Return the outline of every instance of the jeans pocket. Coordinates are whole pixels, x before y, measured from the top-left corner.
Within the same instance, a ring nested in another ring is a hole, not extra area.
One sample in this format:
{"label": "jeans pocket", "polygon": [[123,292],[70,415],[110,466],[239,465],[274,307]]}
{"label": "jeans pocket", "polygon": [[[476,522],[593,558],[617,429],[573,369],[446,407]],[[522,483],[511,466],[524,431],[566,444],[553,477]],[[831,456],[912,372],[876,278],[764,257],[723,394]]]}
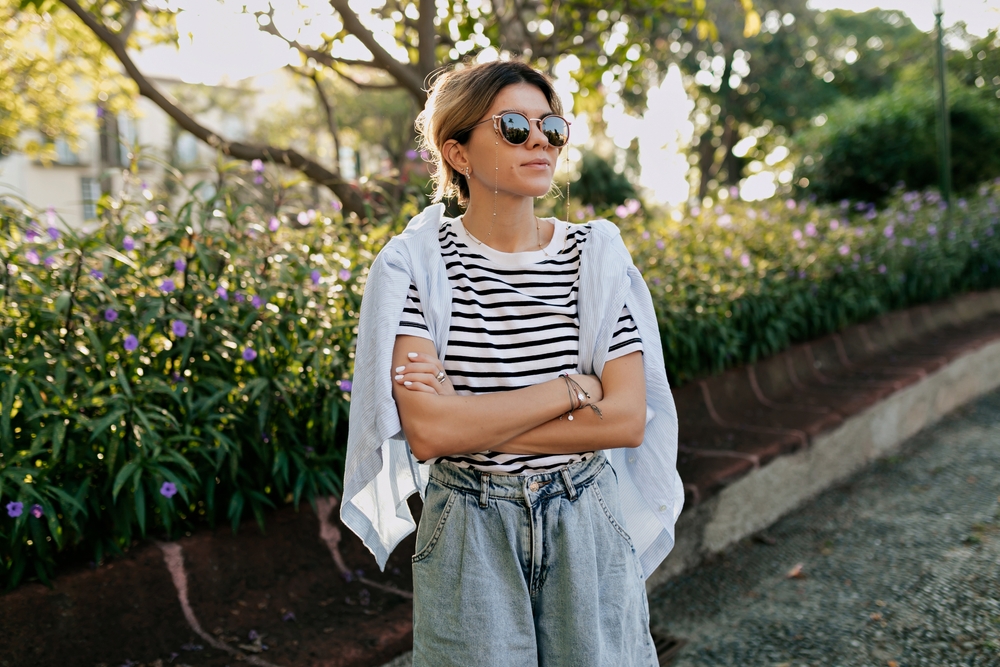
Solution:
{"label": "jeans pocket", "polygon": [[415,552],[410,561],[415,563],[425,559],[431,554],[443,531],[447,520],[459,494],[457,490],[437,484],[431,479],[428,484],[425,501],[416,535]]}
{"label": "jeans pocket", "polygon": [[[601,489],[601,484],[600,480],[603,475],[603,471],[594,482],[588,486],[594,494],[605,516],[618,533],[627,543],[630,548],[634,551],[634,547],[631,538],[620,521],[616,516],[620,516],[620,507],[617,496],[617,489],[610,490],[612,495],[609,494],[607,499]],[[617,487],[617,476],[615,472],[613,482]],[[605,465],[610,468],[610,463]]]}

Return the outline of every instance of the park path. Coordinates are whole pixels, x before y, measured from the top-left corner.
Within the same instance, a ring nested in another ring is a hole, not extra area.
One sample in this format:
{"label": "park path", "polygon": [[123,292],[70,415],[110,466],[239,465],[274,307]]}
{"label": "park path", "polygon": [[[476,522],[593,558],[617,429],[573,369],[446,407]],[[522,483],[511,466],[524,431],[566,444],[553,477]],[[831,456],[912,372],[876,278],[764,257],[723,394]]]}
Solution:
{"label": "park path", "polygon": [[901,667],[1000,666],[1000,392],[993,392],[957,410],[903,444],[898,454],[876,463],[782,519],[762,533],[736,545],[717,558],[655,589],[650,596],[652,630],[687,640],[670,667],[739,667],[872,666]]}

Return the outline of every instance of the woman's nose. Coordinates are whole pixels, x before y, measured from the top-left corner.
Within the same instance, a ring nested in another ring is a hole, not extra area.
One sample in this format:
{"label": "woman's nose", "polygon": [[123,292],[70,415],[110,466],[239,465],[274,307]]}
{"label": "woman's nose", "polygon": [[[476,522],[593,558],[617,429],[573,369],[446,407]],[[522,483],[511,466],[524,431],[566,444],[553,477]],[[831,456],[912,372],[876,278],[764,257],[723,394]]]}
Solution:
{"label": "woman's nose", "polygon": [[526,143],[529,148],[540,146],[547,148],[550,145],[547,136],[542,131],[540,126],[542,122],[538,121],[529,121],[530,130],[528,139]]}

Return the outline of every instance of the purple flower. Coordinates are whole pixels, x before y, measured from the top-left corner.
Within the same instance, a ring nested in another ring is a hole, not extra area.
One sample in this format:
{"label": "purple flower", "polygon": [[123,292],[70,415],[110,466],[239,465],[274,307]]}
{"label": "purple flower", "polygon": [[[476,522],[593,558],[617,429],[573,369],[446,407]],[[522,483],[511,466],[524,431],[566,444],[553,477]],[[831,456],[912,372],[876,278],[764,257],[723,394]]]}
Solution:
{"label": "purple flower", "polygon": [[894,225],[887,225],[884,230],[883,233],[885,237],[891,239],[894,235]]}
{"label": "purple flower", "polygon": [[144,218],[147,224],[152,225],[157,223],[158,219],[157,214],[153,211],[145,211]]}
{"label": "purple flower", "polygon": [[295,621],[296,619],[294,612],[288,611],[282,617],[283,622]]}
{"label": "purple flower", "polygon": [[228,301],[228,293],[225,287],[220,286],[216,289],[215,294],[224,301]]}
{"label": "purple flower", "polygon": [[280,225],[280,220],[276,217],[272,216],[268,224],[268,229],[272,232],[276,232]]}
{"label": "purple flower", "polygon": [[838,250],[838,252],[843,256],[847,256],[850,252],[850,248],[848,245],[844,244],[844,245],[840,246]]}
{"label": "purple flower", "polygon": [[175,260],[174,265],[175,271],[180,272],[184,272],[187,266],[185,259],[181,258]]}
{"label": "purple flower", "polygon": [[242,357],[244,361],[251,362],[256,359],[258,355],[256,351],[251,347],[247,346],[242,353]]}
{"label": "purple flower", "polygon": [[421,150],[419,153],[420,158],[424,160],[428,160],[430,156],[429,152],[426,150]]}
{"label": "purple flower", "polygon": [[126,251],[130,251],[134,250],[135,244],[134,239],[130,236],[125,236],[122,243],[123,247]]}
{"label": "purple flower", "polygon": [[[650,237],[650,233],[647,231],[643,231],[641,236],[643,240],[648,240]],[[582,220],[582,211],[577,212],[581,215],[579,216]]]}
{"label": "purple flower", "polygon": [[800,241],[802,238],[802,234],[801,230],[797,229],[795,229],[792,233],[792,238],[797,241]]}
{"label": "purple flower", "polygon": [[932,224],[931,224],[927,226],[927,231],[929,235],[934,236],[937,234],[937,229],[936,225]]}
{"label": "purple flower", "polygon": [[878,270],[880,274],[884,274],[887,272],[887,268],[884,264],[880,264],[878,268]]}
{"label": "purple flower", "polygon": [[297,221],[299,224],[304,226],[309,224],[309,217],[307,212],[302,211],[297,214]]}
{"label": "purple flower", "polygon": [[23,508],[23,503],[15,501],[6,504],[8,516],[14,518],[18,517],[22,514]]}
{"label": "purple flower", "polygon": [[99,281],[103,280],[104,276],[103,272],[95,269],[90,270],[90,276],[94,279]]}
{"label": "purple flower", "polygon": [[331,206],[335,212],[338,212],[342,210],[342,204],[339,200],[334,200],[331,202]]}
{"label": "purple flower", "polygon": [[724,255],[726,259],[731,259],[732,257],[732,249],[728,247],[726,247],[723,252]]}
{"label": "purple flower", "polygon": [[107,308],[104,312],[104,319],[108,322],[114,322],[118,317],[117,311],[112,308]]}
{"label": "purple flower", "polygon": [[60,236],[59,230],[55,226],[51,226],[46,229],[48,234],[52,241],[58,240]]}
{"label": "purple flower", "polygon": [[262,300],[258,295],[254,295],[251,299],[251,303],[254,308],[260,308],[262,304]]}
{"label": "purple flower", "polygon": [[31,508],[30,513],[36,518],[40,518],[44,515],[43,507],[39,504],[35,503]]}
{"label": "purple flower", "polygon": [[810,237],[814,237],[817,235],[817,231],[816,227],[814,223],[811,222],[806,224],[805,229],[805,234]]}
{"label": "purple flower", "polygon": [[639,211],[641,204],[638,200],[634,199],[628,199],[625,203],[625,207],[629,214],[633,214]]}
{"label": "purple flower", "polygon": [[411,149],[406,151],[405,155],[406,159],[411,160],[415,160],[418,156],[418,154],[416,150]]}
{"label": "purple flower", "polygon": [[55,257],[49,256],[43,262],[46,268],[50,268],[54,265],[55,261]]}
{"label": "purple flower", "polygon": [[160,490],[161,495],[169,499],[177,493],[176,485],[168,481],[163,483]]}
{"label": "purple flower", "polygon": [[242,293],[238,292],[237,291],[234,295],[235,301],[238,303],[242,303],[245,301],[245,297]]}
{"label": "purple flower", "polygon": [[318,285],[321,280],[321,273],[317,270],[313,270],[310,275],[311,280],[314,285]]}
{"label": "purple flower", "polygon": [[740,258],[740,263],[744,268],[748,268],[750,265],[750,257],[747,253],[743,253]]}
{"label": "purple flower", "polygon": [[169,293],[175,290],[176,286],[173,280],[168,278],[162,281],[160,285],[160,288],[163,293]]}
{"label": "purple flower", "polygon": [[259,185],[263,184],[264,180],[263,176],[259,175],[256,175],[254,179],[254,183],[258,185]]}
{"label": "purple flower", "polygon": [[343,391],[349,393],[352,391],[352,387],[353,385],[351,380],[342,380],[338,381],[339,388]]}
{"label": "purple flower", "polygon": [[131,352],[135,350],[139,346],[138,339],[133,334],[128,334],[125,339],[123,344],[125,351]]}
{"label": "purple flower", "polygon": [[615,210],[615,215],[620,218],[624,218],[629,215],[628,210],[624,205],[619,205]]}
{"label": "purple flower", "polygon": [[797,206],[797,202],[793,199],[788,199],[786,202],[786,207],[788,210],[792,210],[796,208]]}
{"label": "purple flower", "polygon": [[180,320],[173,320],[171,323],[171,329],[174,335],[178,337],[184,337],[188,330],[186,323]]}
{"label": "purple flower", "polygon": [[254,630],[250,630],[249,635],[248,633],[248,638],[251,642],[259,638],[259,634]]}
{"label": "purple flower", "polygon": [[874,208],[870,208],[867,212],[864,217],[868,220],[874,220],[877,216],[877,212]]}
{"label": "purple flower", "polygon": [[839,220],[835,219],[832,219],[829,225],[831,230],[835,230],[839,228],[840,224]]}
{"label": "purple flower", "polygon": [[351,277],[351,271],[345,268],[338,271],[338,277],[343,281],[348,281]]}
{"label": "purple flower", "polygon": [[57,218],[55,208],[50,206],[46,211],[46,216],[49,226],[51,227],[55,225]]}
{"label": "purple flower", "polygon": [[662,250],[665,248],[665,244],[664,240],[660,239],[658,239],[655,244],[658,249]]}
{"label": "purple flower", "polygon": [[264,171],[264,165],[261,159],[254,159],[251,163],[251,167],[253,171],[259,173]]}
{"label": "purple flower", "polygon": [[39,237],[39,233],[30,227],[26,233],[26,239],[28,243],[32,243],[36,242]]}
{"label": "purple flower", "polygon": [[40,259],[38,253],[34,249],[30,249],[25,253],[25,257],[28,262],[34,265],[39,265]]}

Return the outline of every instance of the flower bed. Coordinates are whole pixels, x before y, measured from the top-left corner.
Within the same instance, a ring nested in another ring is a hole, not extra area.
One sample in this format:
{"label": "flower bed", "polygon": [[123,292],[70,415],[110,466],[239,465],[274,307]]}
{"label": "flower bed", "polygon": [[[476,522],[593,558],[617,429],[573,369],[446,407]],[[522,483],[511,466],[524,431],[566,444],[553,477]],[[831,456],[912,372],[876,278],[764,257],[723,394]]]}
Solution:
{"label": "flower bed", "polygon": [[[201,524],[228,520],[234,527],[250,512],[263,527],[265,508],[340,492],[349,401],[353,336],[365,275],[375,253],[401,222],[358,228],[313,211],[271,213],[264,203],[239,204],[239,187],[224,185],[209,203],[193,192],[177,210],[153,205],[139,183],[129,183],[134,198],[108,202],[102,226],[90,234],[71,236],[46,214],[6,207],[0,214],[0,585],[9,588],[28,575],[47,581],[63,552],[100,561],[149,533],[170,538]],[[1000,284],[1000,241],[994,233],[1000,216],[1000,184],[992,183],[948,212],[932,193],[899,193],[883,211],[864,204],[819,208],[806,202],[778,201],[697,210],[687,219],[645,215],[636,202],[612,212],[651,288],[660,319],[669,377],[675,384],[760,357],[886,311]]]}

